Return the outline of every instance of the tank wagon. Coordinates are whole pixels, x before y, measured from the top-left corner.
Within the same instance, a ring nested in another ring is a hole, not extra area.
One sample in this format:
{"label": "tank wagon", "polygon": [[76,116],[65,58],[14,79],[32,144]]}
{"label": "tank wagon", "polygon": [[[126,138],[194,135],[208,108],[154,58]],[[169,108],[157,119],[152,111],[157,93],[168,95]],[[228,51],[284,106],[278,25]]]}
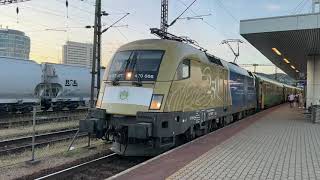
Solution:
{"label": "tank wagon", "polygon": [[[58,111],[67,108],[71,110],[81,106],[87,106],[90,96],[91,74],[89,69],[85,67],[70,65],[46,63],[39,64],[30,60],[17,59],[2,57],[0,61],[0,112],[30,112],[35,104],[41,104],[43,110],[47,110],[51,108],[55,111]],[[101,69],[101,74],[104,74],[104,69]]]}
{"label": "tank wagon", "polygon": [[[171,40],[151,39],[135,41],[120,47],[113,57],[106,70],[96,108],[91,111],[88,119],[80,121],[80,130],[85,132],[94,133],[96,137],[113,141],[112,150],[119,154],[129,156],[149,156],[156,155],[169,149],[238,120],[259,110],[281,103],[284,97],[283,92],[285,87],[280,83],[266,79],[243,69],[236,65],[225,61],[198,49],[188,44]],[[274,100],[277,96],[281,100]]]}
{"label": "tank wagon", "polygon": [[28,112],[32,110],[32,106],[39,103],[39,99],[35,93],[35,89],[38,84],[41,83],[41,67],[36,62],[32,61],[28,61],[12,58],[8,58],[0,57],[0,112],[15,112],[19,111],[24,112]]}
{"label": "tank wagon", "polygon": [[75,109],[80,106],[85,106],[88,102],[90,98],[90,87],[91,77],[89,68],[79,66],[60,64],[45,63],[42,64],[43,76],[43,80],[42,89],[46,90],[42,95],[42,103],[46,110],[52,107],[56,111],[61,110],[65,107],[69,109]]}

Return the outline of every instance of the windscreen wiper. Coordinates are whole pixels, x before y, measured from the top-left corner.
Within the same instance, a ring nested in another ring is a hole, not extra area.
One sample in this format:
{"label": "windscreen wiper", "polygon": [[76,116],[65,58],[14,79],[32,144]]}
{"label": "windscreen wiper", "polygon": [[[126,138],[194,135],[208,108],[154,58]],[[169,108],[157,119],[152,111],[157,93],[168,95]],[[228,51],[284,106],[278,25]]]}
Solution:
{"label": "windscreen wiper", "polygon": [[126,61],[126,62],[125,66],[122,66],[125,64],[121,64],[123,65],[121,66],[125,68],[120,68],[124,70],[120,71],[117,72],[117,73],[113,81],[112,80],[112,85],[115,86],[119,85],[120,76],[119,78],[119,75],[121,71],[121,73],[125,72],[131,61],[132,52],[131,55],[129,57]]}
{"label": "windscreen wiper", "polygon": [[137,77],[137,79],[136,77],[137,81],[133,81],[132,84],[138,86],[139,87],[143,86],[142,85],[140,74],[138,68],[138,66],[136,66],[137,62],[137,58],[138,57],[134,56],[134,62],[133,60],[134,64],[133,65],[133,69],[135,69],[135,73]]}

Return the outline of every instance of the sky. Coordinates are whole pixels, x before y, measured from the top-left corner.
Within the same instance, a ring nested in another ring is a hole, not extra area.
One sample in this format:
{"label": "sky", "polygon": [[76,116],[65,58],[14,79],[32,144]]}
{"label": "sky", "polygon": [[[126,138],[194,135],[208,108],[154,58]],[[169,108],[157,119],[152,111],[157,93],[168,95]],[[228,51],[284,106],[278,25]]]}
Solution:
{"label": "sky", "polygon": [[[311,12],[311,0],[197,0],[194,4],[182,17],[190,17],[198,15],[205,15],[212,14],[209,16],[205,16],[203,20],[178,20],[174,25],[169,28],[169,32],[181,36],[187,36],[196,41],[205,48],[212,54],[228,61],[233,61],[234,56],[229,48],[221,43],[224,39],[240,39],[244,41],[240,46],[240,54],[237,64],[271,64],[271,62],[267,59],[248,42],[239,35],[239,20],[306,13]],[[62,46],[67,40],[82,42],[91,43],[93,39],[93,30],[84,28],[86,25],[93,25],[94,17],[94,0],[68,0],[68,9],[66,6],[66,0],[32,0],[30,1],[8,5],[0,5],[0,26],[23,31],[31,38],[31,49],[30,58],[40,63],[47,62],[60,63],[62,58]],[[160,26],[160,4],[161,0],[102,0],[102,9],[111,15],[102,17],[102,24],[106,27],[120,18],[126,13],[131,13],[117,25],[124,26],[120,27],[111,28],[103,34],[102,41],[102,65],[106,65],[117,48],[122,45],[129,42],[140,39],[157,38],[151,35],[149,29]],[[169,0],[169,22],[176,18],[193,0]],[[265,66],[263,67],[258,67],[258,70],[269,73],[274,73],[276,68]],[[15,13],[18,6],[19,14]]]}

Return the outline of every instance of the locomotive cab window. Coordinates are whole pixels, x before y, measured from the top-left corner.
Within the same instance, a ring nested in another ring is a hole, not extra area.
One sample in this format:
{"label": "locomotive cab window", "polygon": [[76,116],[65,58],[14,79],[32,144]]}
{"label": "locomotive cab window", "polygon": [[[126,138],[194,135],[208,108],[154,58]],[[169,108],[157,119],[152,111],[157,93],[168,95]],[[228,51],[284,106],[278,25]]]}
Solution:
{"label": "locomotive cab window", "polygon": [[190,77],[190,60],[188,59],[186,59],[182,61],[178,67],[177,72],[177,80],[179,80],[186,79]]}
{"label": "locomotive cab window", "polygon": [[165,51],[159,50],[135,50],[133,51],[123,51],[116,53],[113,60],[111,65],[110,70],[108,77],[108,80],[127,81],[154,81],[157,79],[159,68]]}

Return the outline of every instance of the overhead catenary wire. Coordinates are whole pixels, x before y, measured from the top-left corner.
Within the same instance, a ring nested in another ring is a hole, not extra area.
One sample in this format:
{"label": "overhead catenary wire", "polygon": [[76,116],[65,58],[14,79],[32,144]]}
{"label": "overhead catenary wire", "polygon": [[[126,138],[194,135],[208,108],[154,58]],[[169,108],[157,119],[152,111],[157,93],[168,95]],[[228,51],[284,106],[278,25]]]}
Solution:
{"label": "overhead catenary wire", "polygon": [[[58,14],[54,12],[51,11],[54,11],[47,8],[41,7],[41,9],[34,7],[26,6],[24,3],[23,6],[18,7],[21,9],[26,8],[28,8],[45,14],[49,14],[59,17],[66,17],[60,14]],[[51,27],[45,24],[42,24],[38,22],[34,22],[31,20],[27,20],[29,22],[23,22],[23,24],[31,24],[35,26],[39,26],[39,25],[41,26],[50,28]],[[74,19],[72,19],[72,22],[78,24],[87,24],[87,22],[78,22]],[[6,16],[10,18],[14,18],[7,14],[3,14]],[[35,30],[38,31],[42,31],[40,30]],[[25,18],[23,19],[26,20]],[[71,19],[70,17],[69,19]]]}
{"label": "overhead catenary wire", "polygon": [[[28,19],[25,19],[24,17],[24,21],[22,21],[24,22],[20,21],[20,24],[31,24],[35,26],[40,26],[50,28],[50,26],[47,26],[49,25],[33,22],[32,20]],[[12,19],[16,20],[16,17],[11,16],[7,14],[2,13],[2,15]],[[25,20],[26,20],[28,21],[26,22]],[[0,13],[1,15],[1,10]]]}
{"label": "overhead catenary wire", "polygon": [[296,14],[298,14],[302,12],[306,6],[308,4],[309,0],[307,0],[303,3],[305,4],[301,4],[303,5],[298,9],[297,8]]}
{"label": "overhead catenary wire", "polygon": [[291,10],[291,14],[295,14],[296,10],[302,5],[305,0],[301,0],[297,5],[296,7],[295,5],[295,8]]}
{"label": "overhead catenary wire", "polygon": [[112,27],[115,27],[115,25],[127,16],[130,14],[128,13],[126,14],[119,19],[113,23],[108,27],[101,31],[101,34],[105,32]]}
{"label": "overhead catenary wire", "polygon": [[[123,18],[121,18],[117,21],[116,22],[116,23],[115,23],[111,22],[114,21],[110,16],[109,19],[107,17],[107,21],[109,21],[111,25],[109,25],[109,27],[113,25],[111,24],[116,24],[117,22],[123,19],[125,17],[130,14],[131,13],[127,13],[125,14],[127,15],[123,16]],[[123,33],[122,32],[119,28],[120,27],[115,27],[115,28],[122,37],[128,42],[129,42],[129,40],[127,36]]]}
{"label": "overhead catenary wire", "polygon": [[[206,24],[208,26],[213,30],[219,33],[223,36],[224,36],[224,38],[228,37],[222,32],[221,32],[214,26],[205,20],[203,18],[202,22]],[[186,7],[187,7],[187,4],[182,1],[183,0],[178,0],[180,3]],[[190,12],[197,16],[198,16],[198,14],[190,8]]]}
{"label": "overhead catenary wire", "polygon": [[[94,12],[89,11],[85,9],[80,8],[77,6],[73,5],[69,3],[69,5],[68,6],[79,10],[93,16],[94,14]],[[65,4],[65,1],[61,0],[55,0],[58,2]]]}
{"label": "overhead catenary wire", "polygon": [[[206,24],[208,26],[213,30],[219,33],[224,39],[228,39],[228,36],[223,32],[222,32],[214,26],[205,20],[201,21]],[[228,8],[224,6],[220,0],[219,3],[220,1],[220,5],[219,5],[223,10],[227,12],[228,15],[232,17],[232,19],[238,23],[239,25],[240,21],[227,9]],[[245,40],[237,33],[235,33],[235,35],[245,42],[247,41]],[[192,10],[192,8],[190,8],[190,12],[194,14],[194,15],[198,15],[197,13]],[[182,0],[178,0],[179,2],[185,6],[187,6]],[[252,53],[254,52],[250,52],[250,53],[253,58],[252,59],[256,58],[255,57],[255,54]],[[249,43],[244,43],[245,45]]]}
{"label": "overhead catenary wire", "polygon": [[217,0],[218,3],[221,8],[225,10],[224,11],[238,24],[240,24],[240,23],[239,19],[234,16],[231,12],[231,11],[228,10],[228,8],[226,8],[224,4],[219,0]]}
{"label": "overhead catenary wire", "polygon": [[[71,4],[68,5],[71,7],[77,9],[88,14],[92,15],[93,13],[87,10],[85,10],[81,8],[80,8],[77,6],[75,6]],[[127,36],[123,33],[122,33],[120,29],[116,27],[117,28],[115,28],[124,39],[128,42],[129,40]],[[63,3],[63,1],[61,0],[55,0],[61,3]],[[123,11],[123,13],[117,13],[120,14],[126,14],[128,13]],[[83,0],[82,2],[84,2]]]}
{"label": "overhead catenary wire", "polygon": [[[46,29],[37,30],[33,30],[27,31],[26,32],[34,33],[36,32],[47,31],[51,29],[55,29],[56,28],[52,28],[52,27],[45,24],[42,24],[38,22],[36,23],[31,21],[29,22],[24,21],[22,22],[21,20],[22,24],[32,24],[32,26],[28,26],[28,27],[41,26],[46,27]],[[34,43],[35,39],[32,40],[33,44],[34,44],[32,47],[31,51],[35,48],[37,48],[34,45],[36,44]],[[49,14],[53,14],[57,16],[61,16],[62,15],[52,13],[51,11]],[[67,32],[67,30],[68,28],[64,27],[64,29],[66,28],[66,30],[60,30],[60,31]],[[13,19],[14,18],[8,15],[9,14],[4,15],[6,16]],[[79,27],[70,27],[73,28],[81,28]],[[30,8],[34,10],[36,8]],[[38,11],[39,11],[39,9],[35,10]],[[84,29],[84,26],[81,27]],[[42,45],[46,45],[48,44],[44,44]],[[28,6],[27,8],[29,8]],[[24,19],[25,21],[25,18]]]}
{"label": "overhead catenary wire", "polygon": [[175,23],[185,12],[191,8],[191,6],[198,0],[194,0],[189,6],[185,6],[188,7],[177,17],[168,25],[166,26],[168,27],[172,26],[174,23],[175,25]]}
{"label": "overhead catenary wire", "polygon": [[0,5],[11,5],[9,4],[24,2],[29,1],[31,0],[0,0]]}
{"label": "overhead catenary wire", "polygon": [[115,29],[121,34],[124,39],[126,39],[127,42],[129,42],[129,40],[127,36],[123,33],[122,34],[121,30],[118,28]]}
{"label": "overhead catenary wire", "polygon": [[[30,28],[32,29],[27,32],[36,33],[36,32],[51,31],[58,31],[65,32],[69,29],[84,29],[85,25],[82,27],[76,27],[78,26],[73,27],[68,25],[68,22],[66,22],[66,27],[58,29],[56,28],[58,27],[54,27],[47,25],[43,24],[36,22],[38,23],[31,23],[31,21],[27,23],[25,22],[22,24],[31,24],[33,25],[29,27],[40,26],[46,27],[44,28],[46,29],[37,30],[39,29],[31,30],[35,28]],[[63,0],[56,0],[61,3],[65,3],[66,8],[67,10],[67,12],[66,17],[68,21],[69,17],[71,19],[69,15],[69,5],[72,9],[74,8],[91,15],[93,16],[93,13],[92,13],[86,9],[80,8],[71,4],[72,2],[73,1]],[[53,10],[47,10],[48,14],[56,16],[65,17],[60,14],[53,12],[51,11]],[[128,38],[118,29],[117,29],[121,35],[122,36],[128,41]],[[84,24],[88,24],[86,21],[86,23],[82,22]],[[42,12],[46,11],[42,9]],[[116,13],[119,14],[124,14],[122,13]],[[32,49],[36,48],[33,46],[32,46],[33,47]],[[8,16],[10,17],[8,18],[14,18],[12,17]],[[30,10],[32,7],[30,8],[29,6]],[[38,9],[37,9],[38,11],[40,10]],[[32,52],[34,51],[32,50],[31,50]]]}
{"label": "overhead catenary wire", "polygon": [[94,2],[92,2],[90,3],[89,1],[85,0],[81,0],[81,2],[87,4],[91,6],[95,6]]}
{"label": "overhead catenary wire", "polygon": [[[56,13],[58,11],[54,11],[50,9],[42,7],[41,8],[30,6],[29,6],[24,5],[19,8],[22,9],[26,8],[31,9],[40,13],[42,13],[48,15],[48,14],[53,16],[60,17],[65,17],[64,15]],[[71,18],[69,14],[69,18],[73,23],[86,25],[88,23],[86,19],[86,23],[85,21],[79,21],[84,19],[81,19],[83,18],[77,17],[77,19]]]}

